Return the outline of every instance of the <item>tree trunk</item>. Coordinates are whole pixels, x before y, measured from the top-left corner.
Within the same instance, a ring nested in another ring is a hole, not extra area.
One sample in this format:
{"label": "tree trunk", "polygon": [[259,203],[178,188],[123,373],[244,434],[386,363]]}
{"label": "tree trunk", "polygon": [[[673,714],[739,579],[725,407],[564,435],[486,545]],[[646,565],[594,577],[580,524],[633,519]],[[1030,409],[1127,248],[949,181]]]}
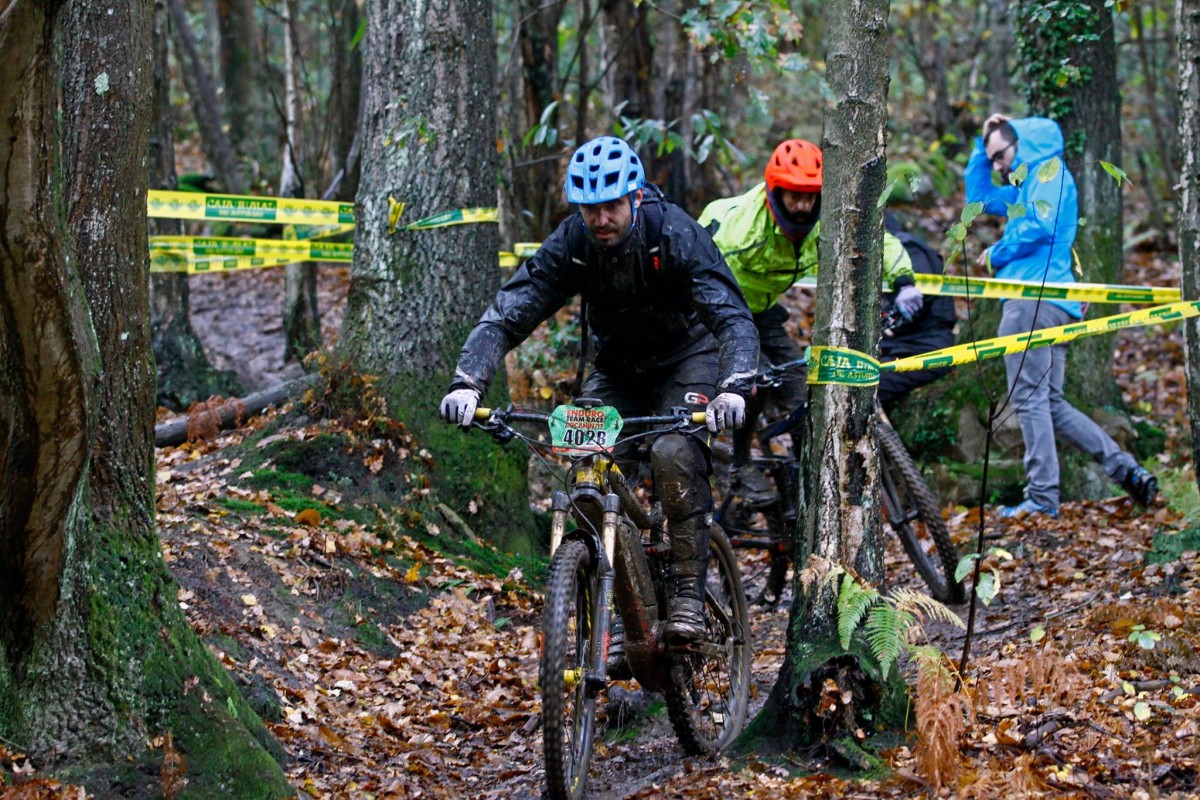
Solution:
{"label": "tree trunk", "polygon": [[[481,0],[369,0],[364,93],[364,163],[356,211],[358,224],[342,340],[346,356],[359,371],[378,376],[393,415],[401,416],[434,454],[438,464],[432,478],[441,498],[459,514],[479,509],[478,526],[511,551],[529,554],[532,548],[524,466],[527,455],[515,446],[499,450],[478,434],[471,437],[437,419],[438,401],[450,382],[461,344],[498,289],[500,273],[495,264],[500,242],[493,224],[457,225],[422,231],[388,230],[388,195],[407,203],[401,224],[445,210],[496,205],[495,68],[491,5]],[[499,379],[485,402],[504,403],[507,384]]]}
{"label": "tree trunk", "polygon": [[210,165],[225,192],[236,194],[246,194],[246,182],[240,171],[231,145],[223,126],[223,121],[212,80],[202,61],[181,0],[168,0],[180,70],[200,133],[201,142]]}
{"label": "tree trunk", "polygon": [[360,170],[357,141],[358,124],[360,119],[362,78],[362,45],[351,48],[351,44],[358,31],[362,18],[358,3],[353,0],[329,0],[329,13],[333,23],[331,31],[331,46],[332,73],[329,102],[329,123],[331,127],[331,162],[337,174],[329,176],[331,189],[323,193],[322,198],[352,202],[357,192]]}
{"label": "tree trunk", "polygon": [[1008,111],[1014,108],[1016,99],[1011,80],[1009,59],[1013,51],[1013,37],[1011,19],[1009,12],[1009,0],[988,0],[987,6],[988,16],[988,29],[992,34],[984,40],[984,60],[987,85],[987,89],[991,96],[991,108]]}
{"label": "tree trunk", "polygon": [[145,218],[152,65],[151,3],[65,4],[14,0],[0,17],[0,138],[9,150],[0,163],[0,187],[7,201],[0,227],[0,644],[0,737],[29,753],[39,768],[106,790],[118,773],[143,794],[157,785],[160,756],[146,748],[146,739],[170,731],[187,761],[191,796],[276,797],[290,792],[279,767],[259,742],[274,742],[184,620],[176,602],[177,587],[164,566],[155,532],[152,429],[155,384],[147,313],[149,274]]}
{"label": "tree trunk", "polygon": [[225,117],[229,122],[229,138],[232,150],[253,163],[253,173],[260,176],[274,174],[273,166],[278,129],[273,123],[277,118],[268,97],[263,54],[259,45],[259,25],[255,19],[255,0],[218,0],[221,64],[220,75],[222,79]]}
{"label": "tree trunk", "polygon": [[[1087,221],[1079,229],[1075,245],[1085,281],[1110,284],[1123,282],[1123,223],[1122,186],[1101,168],[1101,160],[1121,167],[1120,91],[1117,75],[1117,53],[1114,35],[1114,11],[1106,6],[1106,0],[1085,0],[1091,9],[1090,22],[1083,23],[1079,32],[1093,34],[1097,38],[1076,45],[1075,56],[1080,66],[1090,71],[1090,78],[1072,85],[1070,110],[1061,120],[1067,147],[1067,161],[1076,179],[1080,217]],[[1073,379],[1068,385],[1068,393],[1077,397],[1082,408],[1120,405],[1120,396],[1112,369],[1115,334],[1085,337],[1071,347],[1070,360]],[[1118,309],[1101,305],[1099,315],[1117,313]]]}
{"label": "tree trunk", "polygon": [[[1183,295],[1186,300],[1200,300],[1200,3],[1196,0],[1176,0],[1177,38],[1179,73],[1179,122],[1178,127],[1181,161],[1178,209],[1178,233]],[[1200,465],[1200,320],[1193,318],[1185,323],[1188,380],[1187,384],[1189,416],[1192,430],[1193,464]],[[1196,478],[1200,484],[1200,468]]]}
{"label": "tree trunk", "polygon": [[562,196],[558,154],[562,148],[557,136],[560,115],[558,107],[549,115],[547,123],[556,133],[547,146],[524,145],[523,138],[540,123],[545,109],[561,95],[558,89],[559,26],[565,4],[547,4],[539,0],[522,0],[515,9],[519,27],[514,33],[521,70],[511,70],[509,109],[510,146],[504,152],[507,194],[505,205],[508,209],[502,227],[505,242],[541,241],[553,230],[566,207]]}
{"label": "tree trunk", "polygon": [[[877,670],[860,642],[844,653],[839,644],[837,630],[838,582],[820,579],[839,565],[876,584],[882,576],[877,455],[872,432],[874,388],[826,384],[811,391],[811,428],[805,437],[800,507],[806,510],[793,548],[798,557],[785,660],[767,707],[747,732],[747,737],[782,735],[787,746],[794,747],[850,735],[845,726],[882,699]],[[883,228],[879,201],[886,184],[885,136],[888,75],[888,0],[859,0],[831,5],[827,79],[833,100],[823,144],[825,171],[819,251],[821,263],[813,344],[875,352],[877,347]],[[828,695],[821,687],[831,678],[844,693],[832,708],[818,706]]]}
{"label": "tree trunk", "polygon": [[[296,8],[296,0],[284,0],[282,18],[284,33],[285,97],[285,139],[281,156],[282,168],[279,190],[281,197],[304,197],[304,183],[302,175],[299,67]],[[285,303],[284,320],[285,342],[284,362],[294,359],[300,361],[321,346],[320,318],[317,302],[317,265],[312,262],[285,265]]]}
{"label": "tree trunk", "polygon": [[[182,410],[213,395],[239,395],[242,391],[233,372],[218,372],[209,361],[191,323],[190,315],[188,274],[179,273],[156,273],[151,276],[151,313],[152,347],[157,367],[157,404],[175,410]],[[153,97],[154,125],[149,145],[150,184],[152,188],[172,191],[177,188],[173,142],[174,121],[170,106],[168,59],[169,17],[165,0],[157,0],[154,5]],[[182,235],[182,221],[162,218],[149,220],[151,234]]]}

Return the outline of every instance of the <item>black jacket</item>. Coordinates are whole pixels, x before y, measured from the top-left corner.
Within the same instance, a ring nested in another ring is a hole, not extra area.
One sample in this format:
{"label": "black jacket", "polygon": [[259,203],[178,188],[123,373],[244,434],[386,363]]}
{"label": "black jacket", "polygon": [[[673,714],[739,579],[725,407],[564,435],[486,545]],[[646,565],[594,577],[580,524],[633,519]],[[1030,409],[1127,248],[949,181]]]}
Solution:
{"label": "black jacket", "polygon": [[594,346],[594,361],[599,368],[637,378],[692,355],[720,348],[719,390],[747,394],[758,362],[758,341],[754,323],[738,285],[708,233],[680,208],[666,200],[655,187],[647,187],[630,239],[616,249],[599,248],[586,236],[581,215],[576,213],[564,220],[530,259],[523,263],[498,293],[464,343],[452,386],[485,392],[506,353],[526,339],[537,326],[577,294],[583,297]]}
{"label": "black jacket", "polygon": [[[880,353],[882,357],[889,359],[910,355],[915,355],[950,346],[955,343],[954,329],[957,322],[954,300],[950,296],[926,295],[922,307],[913,319],[893,329],[890,336],[885,335],[880,342]],[[942,275],[944,271],[944,260],[940,254],[919,237],[889,226],[889,231],[898,237],[910,256],[914,273]],[[884,304],[885,309],[890,308],[895,294],[885,295]]]}

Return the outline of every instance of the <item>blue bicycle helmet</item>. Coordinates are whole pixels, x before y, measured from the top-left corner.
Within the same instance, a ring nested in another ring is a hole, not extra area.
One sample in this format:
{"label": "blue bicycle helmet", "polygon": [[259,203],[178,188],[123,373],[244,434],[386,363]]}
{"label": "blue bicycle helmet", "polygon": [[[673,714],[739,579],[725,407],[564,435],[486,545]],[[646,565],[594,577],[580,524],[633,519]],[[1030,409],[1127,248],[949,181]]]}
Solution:
{"label": "blue bicycle helmet", "polygon": [[578,149],[572,157],[568,166],[565,186],[566,198],[569,203],[582,204],[594,204],[619,199],[645,186],[645,174],[641,161],[625,141],[617,137],[603,136],[590,141]]}

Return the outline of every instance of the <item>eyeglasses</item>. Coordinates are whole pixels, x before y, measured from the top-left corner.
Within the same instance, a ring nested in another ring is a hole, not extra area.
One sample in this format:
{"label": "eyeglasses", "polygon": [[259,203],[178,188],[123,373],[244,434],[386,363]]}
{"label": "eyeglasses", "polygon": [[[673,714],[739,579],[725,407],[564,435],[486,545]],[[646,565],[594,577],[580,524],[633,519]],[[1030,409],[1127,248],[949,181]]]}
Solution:
{"label": "eyeglasses", "polygon": [[994,166],[998,166],[1004,154],[1009,150],[1015,147],[1016,142],[1010,142],[1009,144],[1002,148],[992,155],[988,157],[989,162]]}

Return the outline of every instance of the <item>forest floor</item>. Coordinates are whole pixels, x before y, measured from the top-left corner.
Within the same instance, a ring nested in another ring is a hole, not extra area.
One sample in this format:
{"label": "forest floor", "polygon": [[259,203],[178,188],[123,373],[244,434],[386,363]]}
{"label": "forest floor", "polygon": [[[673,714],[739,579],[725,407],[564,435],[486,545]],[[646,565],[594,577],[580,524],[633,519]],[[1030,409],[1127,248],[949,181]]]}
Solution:
{"label": "forest floor", "polygon": [[[290,754],[286,769],[301,798],[537,798],[543,790],[536,641],[543,596],[519,565],[499,574],[444,555],[451,532],[412,512],[423,500],[415,489],[412,508],[378,508],[361,486],[428,454],[403,436],[387,446],[355,436],[341,422],[270,413],[211,440],[158,451],[158,507],[164,557],[180,583],[179,604]],[[880,752],[888,768],[872,779],[847,778],[842,765],[819,752],[780,759],[685,758],[676,743],[661,704],[631,683],[614,684],[605,699],[587,796],[594,798],[721,797],[1194,797],[1200,765],[1200,615],[1200,538],[1188,440],[1180,330],[1140,329],[1121,334],[1116,369],[1127,404],[1170,434],[1160,468],[1164,497],[1147,510],[1122,497],[1064,505],[1059,519],[986,524],[987,563],[1001,577],[999,595],[988,607],[978,606],[964,689],[956,696],[925,681],[920,690],[938,696],[931,717],[914,705],[915,733],[895,738]],[[223,275],[193,289],[197,327],[218,367],[238,368],[249,391],[273,383],[297,369],[283,364],[280,272]],[[753,606],[755,712],[765,702],[783,659],[788,598],[776,608]],[[277,447],[340,436],[347,442],[338,474],[276,459]],[[962,551],[974,547],[980,509],[947,508],[947,522]],[[965,636],[954,626],[930,624],[924,638],[957,663]],[[920,587],[900,549],[888,539],[887,586]],[[0,746],[0,762],[9,782],[37,778],[37,766]],[[338,309],[345,294],[345,271],[322,274],[322,307]],[[1179,285],[1160,262],[1148,258],[1130,282]],[[761,562],[748,556],[744,566],[750,588],[759,580]],[[104,786],[65,796],[120,797]],[[916,695],[916,669],[905,670]],[[23,796],[18,785],[0,796]]]}

